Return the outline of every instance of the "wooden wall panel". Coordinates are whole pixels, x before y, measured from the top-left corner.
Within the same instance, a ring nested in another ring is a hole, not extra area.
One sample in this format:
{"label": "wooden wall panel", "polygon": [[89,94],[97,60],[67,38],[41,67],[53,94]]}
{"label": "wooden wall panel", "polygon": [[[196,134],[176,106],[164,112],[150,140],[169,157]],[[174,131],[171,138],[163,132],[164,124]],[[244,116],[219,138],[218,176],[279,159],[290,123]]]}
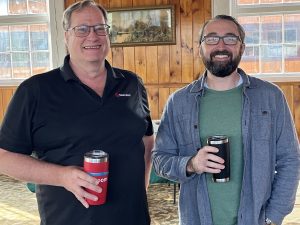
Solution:
{"label": "wooden wall panel", "polygon": [[[111,62],[114,67],[123,68],[124,68],[124,57],[123,48],[119,47],[114,47],[116,48],[111,48],[112,57]],[[122,7],[122,0],[110,0],[109,3],[109,8],[118,8]],[[101,1],[98,2],[101,3]]]}
{"label": "wooden wall panel", "polygon": [[5,108],[6,109],[10,101],[12,96],[13,96],[14,92],[14,88],[5,88],[7,89],[3,89],[2,94],[2,102],[3,108]]}
{"label": "wooden wall panel", "polygon": [[[145,83],[154,84],[158,84],[159,75],[158,74],[158,49],[156,45],[152,46],[147,46],[145,47],[146,65],[146,72],[144,81]],[[141,1],[136,1],[134,6],[147,6],[156,5],[156,0],[147,0],[149,1],[144,1],[144,3]]]}
{"label": "wooden wall panel", "polygon": [[204,70],[204,67],[201,59],[199,55],[199,32],[201,27],[204,20],[204,8],[201,4],[200,6],[197,1],[193,1],[192,7],[193,15],[193,28],[192,30],[194,39],[193,40],[193,55],[194,63],[193,61],[194,71],[194,75],[193,79],[197,79],[202,71]]}
{"label": "wooden wall panel", "polygon": [[112,55],[112,64],[114,67],[123,68],[124,68],[124,63],[123,48],[117,47],[119,48],[113,48],[111,49]]}
{"label": "wooden wall panel", "polygon": [[193,73],[193,39],[192,30],[193,26],[192,5],[192,0],[181,0],[180,3],[180,9],[181,15],[180,13],[181,21],[180,26],[181,32],[181,36],[182,58],[182,82],[187,83],[193,81],[194,74]]}
{"label": "wooden wall panel", "polygon": [[146,49],[146,82],[149,84],[158,84],[159,77],[158,68],[158,51],[157,46],[147,46]]}
{"label": "wooden wall panel", "polygon": [[0,93],[0,118],[1,122],[5,113],[6,107],[4,107],[2,97],[2,90]]}
{"label": "wooden wall panel", "polygon": [[131,70],[129,71],[135,72],[135,63],[133,59],[135,58],[135,54],[134,47],[125,47],[123,48],[124,60],[124,69]]}
{"label": "wooden wall panel", "polygon": [[294,86],[289,84],[280,84],[279,86],[284,93],[285,96],[289,105],[290,109],[293,114],[293,116],[295,116],[294,113],[294,96],[293,92]]}
{"label": "wooden wall panel", "polygon": [[0,123],[2,122],[5,112],[10,101],[16,89],[16,87],[0,87]]}
{"label": "wooden wall panel", "polygon": [[158,71],[159,83],[162,84],[168,84],[170,79],[170,57],[169,46],[158,46],[158,58],[157,58],[159,63],[158,64]]}
{"label": "wooden wall panel", "polygon": [[155,87],[148,87],[147,89],[149,105],[151,111],[151,115],[153,119],[157,119],[160,118],[159,111],[159,88]]}
{"label": "wooden wall panel", "polygon": [[146,61],[145,47],[135,47],[135,65],[136,73],[142,78],[145,83],[147,82],[146,75],[147,74]]}
{"label": "wooden wall panel", "polygon": [[[132,62],[133,57],[134,59],[134,48],[132,47],[128,47],[124,48],[118,47],[120,48],[112,48],[113,56],[112,54],[113,63],[114,61],[113,66],[126,69],[131,71],[135,72],[135,67],[134,62]],[[130,7],[132,7],[132,0],[113,0],[115,1],[110,1],[110,6],[109,4],[108,8]],[[114,62],[116,57],[117,59],[118,57],[118,64]],[[115,49],[118,51],[114,52],[114,50]]]}
{"label": "wooden wall panel", "polygon": [[[162,86],[150,85],[146,85],[151,113],[153,119],[159,119],[164,108],[166,102],[170,94],[177,90],[181,87],[185,85],[185,84],[175,85],[168,85]],[[300,138],[300,82],[291,82],[287,83],[276,83],[283,91],[285,95],[291,110],[292,115],[293,115],[298,135]],[[0,87],[0,123],[2,122],[4,115],[10,100],[14,93],[17,87]]]}
{"label": "wooden wall panel", "polygon": [[165,104],[170,94],[170,88],[159,88],[159,102],[158,109],[159,115],[161,115],[164,109]]}
{"label": "wooden wall panel", "polygon": [[175,6],[175,20],[176,26],[175,24],[176,29],[175,33],[176,39],[176,45],[171,45],[170,48],[170,78],[169,82],[172,83],[181,83],[181,74],[182,76],[181,69],[182,65],[181,56],[181,31],[180,26],[181,22],[180,13],[180,7],[177,6],[180,5],[180,0],[170,0],[170,4],[176,5]]}

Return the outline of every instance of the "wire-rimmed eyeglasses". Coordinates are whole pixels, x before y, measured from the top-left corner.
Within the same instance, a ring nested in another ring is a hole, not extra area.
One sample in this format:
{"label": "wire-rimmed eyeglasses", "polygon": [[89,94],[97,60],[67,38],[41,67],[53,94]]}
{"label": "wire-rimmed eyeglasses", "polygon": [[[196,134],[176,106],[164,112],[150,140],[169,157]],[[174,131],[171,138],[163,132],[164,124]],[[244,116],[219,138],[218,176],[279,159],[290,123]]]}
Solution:
{"label": "wire-rimmed eyeglasses", "polygon": [[236,45],[238,41],[242,41],[241,40],[239,36],[232,35],[220,36],[216,36],[211,35],[207,36],[204,36],[201,41],[200,44],[203,42],[208,45],[217,45],[221,39],[222,39],[225,45]]}
{"label": "wire-rimmed eyeglasses", "polygon": [[90,26],[86,25],[82,25],[76,26],[72,28],[69,28],[67,31],[73,30],[76,37],[84,37],[88,36],[92,28],[96,35],[101,36],[105,36],[109,34],[109,30],[110,26],[106,24],[96,24],[98,25]]}

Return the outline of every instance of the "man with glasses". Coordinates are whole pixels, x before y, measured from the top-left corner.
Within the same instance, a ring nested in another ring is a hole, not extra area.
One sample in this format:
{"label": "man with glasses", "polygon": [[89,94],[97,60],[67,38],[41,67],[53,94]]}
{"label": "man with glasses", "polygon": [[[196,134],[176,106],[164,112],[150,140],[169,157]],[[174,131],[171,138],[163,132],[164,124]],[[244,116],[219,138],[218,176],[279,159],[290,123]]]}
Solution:
{"label": "man with glasses", "polygon": [[[180,224],[189,225],[246,225],[281,224],[285,216],[292,211],[294,205],[296,192],[299,180],[300,160],[299,144],[293,120],[286,100],[281,90],[276,86],[268,82],[249,76],[238,66],[245,48],[245,33],[241,25],[232,17],[225,15],[219,15],[205,23],[200,33],[199,45],[200,55],[206,68],[204,74],[197,80],[171,95],[164,110],[156,138],[153,154],[153,164],[157,174],[180,183],[179,212]],[[230,177],[220,181],[228,181],[222,183],[213,181],[213,174],[218,174],[225,168],[223,159],[216,155],[219,149],[207,145],[207,138],[214,135],[224,135],[228,137],[230,148]]]}
{"label": "man with glasses", "polygon": [[[90,0],[86,0],[74,3],[64,11],[63,25],[65,32],[65,42],[69,54],[65,58],[64,64],[59,68],[30,78],[22,83],[17,90],[10,104],[0,131],[0,172],[24,181],[36,183],[36,191],[41,224],[46,225],[91,225],[95,224],[112,225],[150,225],[150,220],[147,203],[146,190],[148,184],[151,165],[151,151],[154,143],[152,126],[145,87],[139,77],[131,72],[112,67],[105,59],[110,49],[109,35],[109,27],[107,23],[107,14],[104,8]],[[107,197],[105,204],[97,206],[88,206],[87,199],[97,201],[96,196],[86,191],[86,188],[100,193],[101,189],[97,184],[101,181],[84,172],[82,168],[85,153],[96,149],[101,149],[109,154],[109,171]],[[30,156],[34,150],[38,159]]]}

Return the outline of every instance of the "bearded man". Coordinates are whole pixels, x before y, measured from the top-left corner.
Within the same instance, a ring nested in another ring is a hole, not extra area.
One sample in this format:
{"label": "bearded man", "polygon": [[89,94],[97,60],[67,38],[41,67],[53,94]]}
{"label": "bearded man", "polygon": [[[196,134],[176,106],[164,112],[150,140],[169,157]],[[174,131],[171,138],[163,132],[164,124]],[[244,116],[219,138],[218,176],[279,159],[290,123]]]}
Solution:
{"label": "bearded man", "polygon": [[[242,69],[238,68],[245,46],[245,33],[241,25],[232,17],[225,15],[219,15],[205,23],[200,33],[199,45],[200,55],[206,68],[205,73],[197,80],[171,95],[164,110],[156,138],[155,146],[152,157],[155,170],[159,175],[177,182],[181,183],[179,202],[179,216],[181,225],[246,225],[281,224],[285,216],[292,211],[295,201],[295,196],[299,180],[299,171],[300,161],[299,144],[293,120],[286,100],[281,90],[273,84],[247,75]],[[230,177],[222,182],[215,182],[212,174],[218,174],[225,168],[223,159],[216,155],[218,149],[206,144],[208,136],[223,135],[228,138],[230,146]]]}

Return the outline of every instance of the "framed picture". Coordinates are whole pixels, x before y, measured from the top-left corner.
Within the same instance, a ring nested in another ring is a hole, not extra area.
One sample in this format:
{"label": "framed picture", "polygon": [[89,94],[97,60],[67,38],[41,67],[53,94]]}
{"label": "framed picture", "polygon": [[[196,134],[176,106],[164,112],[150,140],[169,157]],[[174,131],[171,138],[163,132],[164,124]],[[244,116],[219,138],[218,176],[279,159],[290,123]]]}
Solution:
{"label": "framed picture", "polygon": [[176,44],[175,29],[175,18],[174,5],[167,5],[163,6],[143,7],[130,8],[108,9],[108,23],[110,26],[110,38],[112,47],[127,46],[150,45],[159,45]]}

